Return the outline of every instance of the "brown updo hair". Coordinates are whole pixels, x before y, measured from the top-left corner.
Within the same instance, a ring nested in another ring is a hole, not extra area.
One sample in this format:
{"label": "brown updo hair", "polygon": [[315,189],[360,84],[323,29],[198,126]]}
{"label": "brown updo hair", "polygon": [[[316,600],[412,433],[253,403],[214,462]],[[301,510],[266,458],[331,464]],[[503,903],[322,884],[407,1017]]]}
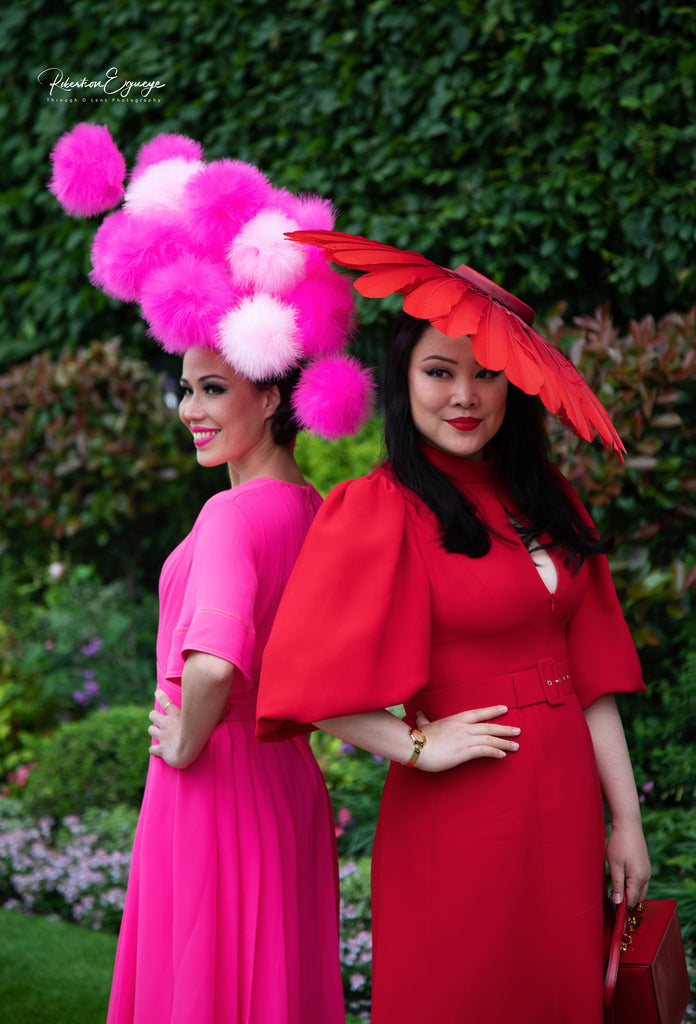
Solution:
{"label": "brown updo hair", "polygon": [[300,428],[295,413],[292,403],[293,393],[299,379],[301,367],[294,367],[281,377],[257,383],[258,390],[265,390],[277,386],[280,396],[280,402],[271,420],[271,432],[275,444],[282,446],[288,446],[293,443]]}

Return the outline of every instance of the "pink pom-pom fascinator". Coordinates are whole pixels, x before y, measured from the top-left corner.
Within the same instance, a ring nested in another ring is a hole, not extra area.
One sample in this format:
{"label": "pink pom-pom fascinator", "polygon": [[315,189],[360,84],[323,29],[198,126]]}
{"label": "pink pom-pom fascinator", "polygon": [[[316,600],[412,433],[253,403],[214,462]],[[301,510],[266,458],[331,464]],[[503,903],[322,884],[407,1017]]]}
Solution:
{"label": "pink pom-pom fascinator", "polygon": [[151,336],[169,353],[181,355],[192,346],[205,345],[218,351],[236,371],[257,383],[279,378],[299,365],[303,369],[292,400],[299,425],[330,439],[356,432],[369,415],[373,386],[371,374],[346,352],[356,321],[352,283],[311,249],[288,241],[288,232],[332,228],[335,217],[330,201],[314,195],[297,196],[275,187],[258,168],[239,160],[225,159],[205,162],[201,144],[185,136],[163,132],[141,147],[126,186],[126,163],[106,127],[83,122],[61,137],[51,153],[52,175],[48,187],[69,215],[89,217],[119,208],[106,216],[96,233],[91,248],[91,282],[113,298],[139,304]]}
{"label": "pink pom-pom fascinator", "polygon": [[613,448],[621,459],[625,448],[604,407],[577,370],[564,354],[533,329],[534,311],[520,300],[465,264],[453,271],[435,264],[416,252],[407,251],[361,237],[330,230],[299,230],[291,233],[288,238],[321,249],[326,258],[344,267],[365,272],[353,285],[362,296],[376,298],[395,293],[404,296],[403,310],[415,318],[429,320],[436,329],[450,337],[470,336],[475,357],[481,365],[491,370],[503,370],[509,380],[527,394],[539,395],[545,406],[578,436],[591,443],[596,432],[608,450]]}

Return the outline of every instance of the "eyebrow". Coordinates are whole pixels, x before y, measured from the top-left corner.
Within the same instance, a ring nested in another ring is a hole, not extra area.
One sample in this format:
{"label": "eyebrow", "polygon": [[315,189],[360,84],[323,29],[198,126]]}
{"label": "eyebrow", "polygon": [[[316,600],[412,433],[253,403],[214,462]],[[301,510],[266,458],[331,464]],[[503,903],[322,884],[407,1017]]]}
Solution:
{"label": "eyebrow", "polygon": [[[227,381],[227,378],[221,375],[213,374],[205,375],[198,378],[198,384],[209,380],[219,380],[225,382]],[[188,380],[182,376],[179,381],[180,384],[189,384]]]}
{"label": "eyebrow", "polygon": [[430,355],[423,358],[420,362],[424,363],[430,360],[435,360],[444,362],[449,363],[453,365],[458,365],[458,361],[453,359],[438,355]]}

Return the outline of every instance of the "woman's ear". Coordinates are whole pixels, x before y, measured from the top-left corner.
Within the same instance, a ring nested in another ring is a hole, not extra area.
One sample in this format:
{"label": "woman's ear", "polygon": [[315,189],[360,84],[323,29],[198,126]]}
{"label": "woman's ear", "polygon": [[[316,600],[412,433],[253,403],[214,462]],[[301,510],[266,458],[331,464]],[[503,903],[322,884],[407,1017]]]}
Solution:
{"label": "woman's ear", "polygon": [[273,385],[263,389],[264,404],[263,407],[264,409],[265,419],[270,419],[275,413],[281,403],[281,398],[279,389],[277,385]]}

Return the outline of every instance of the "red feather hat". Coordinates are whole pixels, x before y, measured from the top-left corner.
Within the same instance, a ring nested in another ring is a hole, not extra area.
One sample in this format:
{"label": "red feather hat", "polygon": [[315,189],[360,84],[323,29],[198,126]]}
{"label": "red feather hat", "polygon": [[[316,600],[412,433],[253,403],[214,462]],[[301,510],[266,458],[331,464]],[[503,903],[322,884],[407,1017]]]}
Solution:
{"label": "red feather hat", "polygon": [[366,272],[353,286],[364,297],[380,298],[396,292],[404,296],[403,310],[415,318],[429,320],[434,327],[449,337],[470,336],[475,357],[487,369],[504,372],[509,381],[528,394],[539,395],[545,406],[580,437],[591,443],[597,432],[607,450],[614,449],[621,459],[625,448],[605,409],[572,363],[533,328],[534,311],[520,300],[468,266],[462,265],[453,271],[435,264],[421,255],[361,237],[330,230],[301,230],[288,233],[287,238],[320,248],[328,260],[345,267]]}

